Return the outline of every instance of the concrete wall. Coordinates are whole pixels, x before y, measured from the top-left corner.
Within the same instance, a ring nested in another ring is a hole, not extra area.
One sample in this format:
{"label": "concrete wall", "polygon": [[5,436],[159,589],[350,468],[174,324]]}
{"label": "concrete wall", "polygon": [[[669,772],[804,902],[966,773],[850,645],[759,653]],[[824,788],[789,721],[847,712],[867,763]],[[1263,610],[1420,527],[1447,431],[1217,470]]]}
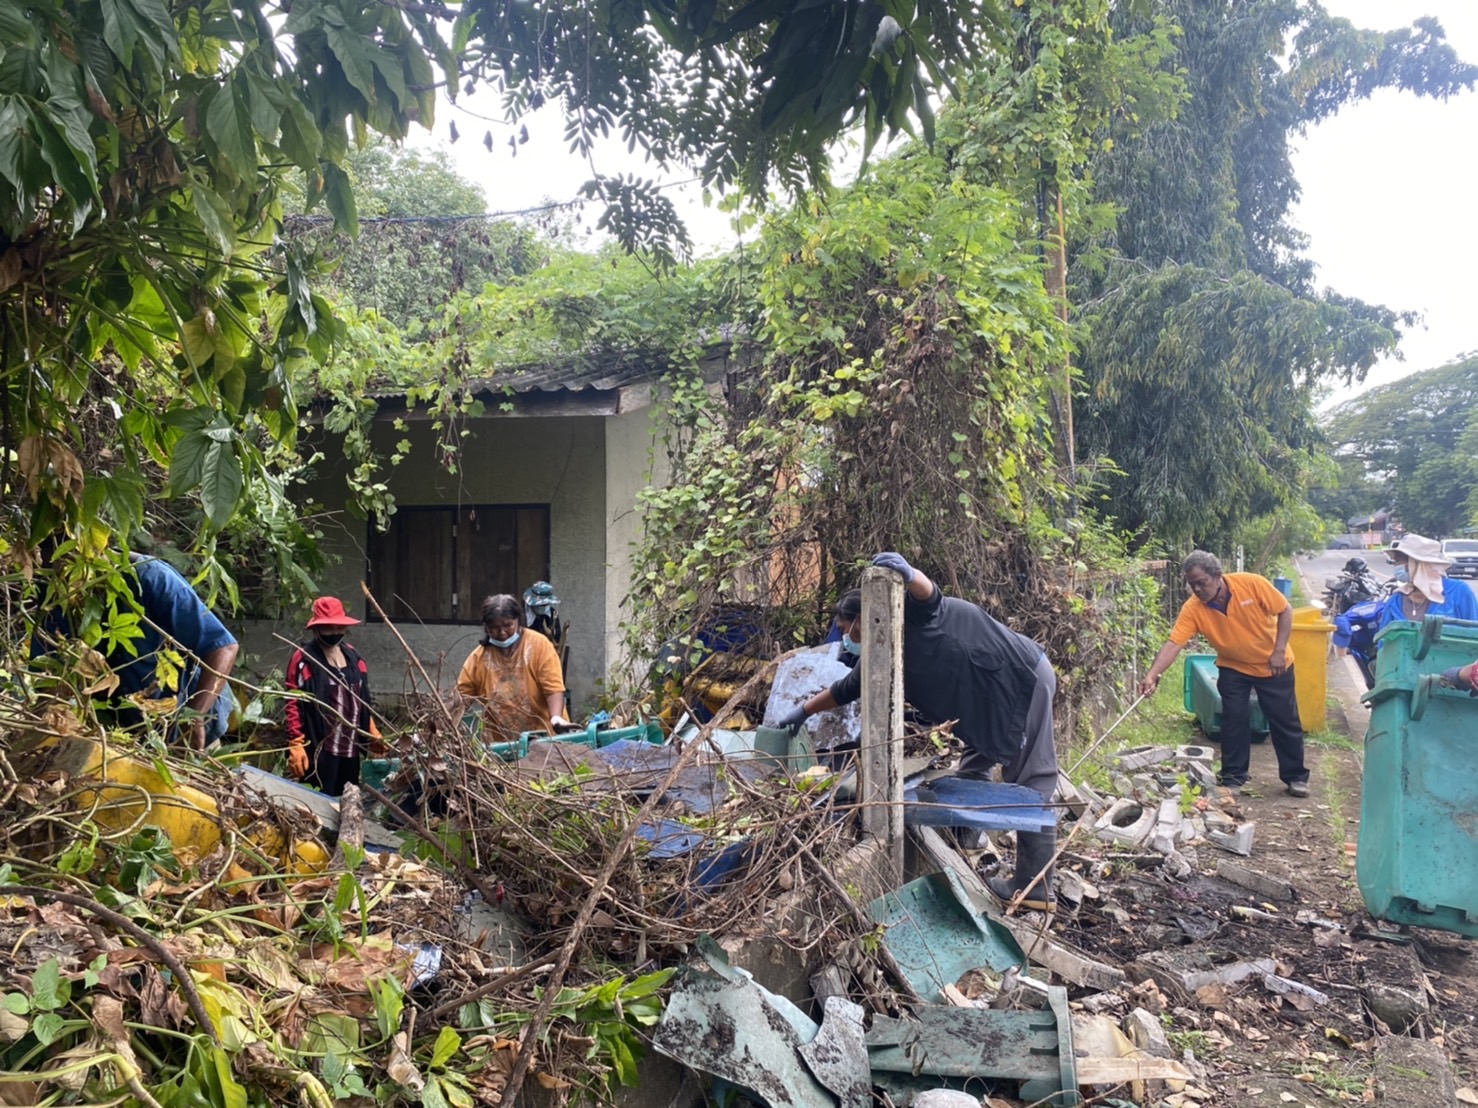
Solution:
{"label": "concrete wall", "polygon": [[[624,663],[621,647],[623,625],[630,615],[629,598],[634,548],[642,536],[641,509],[637,502],[638,493],[647,485],[654,452],[656,431],[650,406],[607,419],[606,425],[606,502],[607,522],[606,551],[605,655],[609,670],[619,670]],[[657,459],[657,475],[665,480],[667,468],[664,456]]]}
{"label": "concrete wall", "polygon": [[[589,711],[607,662],[605,625],[608,611],[608,532],[614,522],[608,507],[608,459],[603,416],[473,419],[470,434],[462,443],[462,464],[457,474],[448,474],[434,464],[435,434],[427,421],[413,421],[404,434],[383,423],[373,431],[376,446],[386,457],[399,438],[408,437],[413,445],[407,461],[384,475],[397,504],[403,507],[466,504],[550,504],[550,578],[561,600],[560,616],[571,621],[569,683],[577,712]],[[365,578],[368,524],[344,514],[343,465],[332,439],[319,445],[326,457],[301,495],[323,504],[331,514],[321,546],[332,562],[320,581],[323,591],[340,596],[354,615],[363,617],[365,604],[359,583]],[[423,667],[444,689],[453,686],[462,661],[475,645],[480,625],[397,625]],[[367,659],[375,692],[398,694],[413,688],[407,654],[386,627],[376,624],[357,629],[349,638]],[[280,673],[291,648],[273,638],[274,632],[296,641],[307,614],[278,626],[261,620],[240,628],[247,668]],[[645,420],[644,412],[626,418]]]}

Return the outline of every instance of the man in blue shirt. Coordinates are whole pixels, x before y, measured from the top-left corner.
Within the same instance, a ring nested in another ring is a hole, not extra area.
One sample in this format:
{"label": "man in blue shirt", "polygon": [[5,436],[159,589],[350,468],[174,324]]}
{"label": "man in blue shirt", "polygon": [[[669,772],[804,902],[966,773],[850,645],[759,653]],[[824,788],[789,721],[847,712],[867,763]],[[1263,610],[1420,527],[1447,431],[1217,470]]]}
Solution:
{"label": "man in blue shirt", "polygon": [[[105,659],[119,681],[113,695],[120,700],[138,694],[153,700],[173,696],[187,713],[185,736],[197,751],[225,734],[233,701],[227,681],[240,649],[236,639],[202,601],[187,580],[169,564],[157,558],[130,555],[132,573],[124,576],[142,611],[142,637],[114,648]],[[71,634],[71,624],[64,612],[56,610],[44,620],[33,638],[32,656],[45,652],[47,639]],[[166,648],[176,649],[185,657],[177,688],[161,688],[158,670],[160,651]]]}

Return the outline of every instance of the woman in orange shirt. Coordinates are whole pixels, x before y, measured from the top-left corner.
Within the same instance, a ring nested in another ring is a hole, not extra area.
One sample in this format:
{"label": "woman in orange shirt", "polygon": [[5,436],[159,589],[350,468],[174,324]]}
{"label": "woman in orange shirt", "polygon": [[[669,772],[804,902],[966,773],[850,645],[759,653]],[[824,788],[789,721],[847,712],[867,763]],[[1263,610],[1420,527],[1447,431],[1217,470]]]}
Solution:
{"label": "woman in orange shirt", "polygon": [[565,706],[563,674],[555,647],[545,635],[525,625],[523,606],[513,595],[500,594],[487,597],[482,606],[483,639],[464,662],[456,684],[460,695],[483,703],[484,737],[492,741],[514,741],[524,732],[550,732],[569,723],[564,717]]}

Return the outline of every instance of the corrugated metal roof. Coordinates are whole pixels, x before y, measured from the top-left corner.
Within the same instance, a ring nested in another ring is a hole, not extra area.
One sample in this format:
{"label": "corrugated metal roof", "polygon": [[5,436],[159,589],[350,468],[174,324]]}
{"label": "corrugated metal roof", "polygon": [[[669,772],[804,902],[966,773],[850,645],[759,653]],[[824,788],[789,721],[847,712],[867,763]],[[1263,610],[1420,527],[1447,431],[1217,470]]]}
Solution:
{"label": "corrugated metal roof", "polygon": [[[466,388],[475,395],[608,391],[655,382],[672,364],[660,354],[648,351],[580,355],[553,362],[505,370],[492,376],[467,379]],[[706,380],[725,370],[752,364],[752,353],[735,327],[720,328],[720,336],[706,348],[699,364]],[[387,383],[367,389],[367,395],[378,400],[405,399],[408,386]]]}
{"label": "corrugated metal roof", "polygon": [[[668,363],[644,356],[627,356],[623,359],[603,359],[593,366],[585,359],[574,359],[561,364],[546,364],[505,371],[494,376],[468,379],[466,389],[476,394],[510,393],[607,391],[656,380],[669,367]],[[376,399],[405,398],[406,385],[386,385],[368,389],[368,395]]]}

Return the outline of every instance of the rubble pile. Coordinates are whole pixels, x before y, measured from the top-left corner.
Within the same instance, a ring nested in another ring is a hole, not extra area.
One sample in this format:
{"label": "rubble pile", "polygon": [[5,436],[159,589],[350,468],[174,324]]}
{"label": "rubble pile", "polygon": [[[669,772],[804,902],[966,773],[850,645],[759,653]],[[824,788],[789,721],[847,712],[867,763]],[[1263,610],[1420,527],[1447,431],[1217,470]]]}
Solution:
{"label": "rubble pile", "polygon": [[459,1108],[507,1103],[518,1086],[540,1102],[628,1102],[699,1104],[702,1086],[820,1108],[934,1103],[950,1090],[994,1107],[1094,1103],[1175,1108],[1257,1101],[1268,1088],[1295,1104],[1371,1100],[1374,1088],[1362,1061],[1392,1037],[1413,1041],[1445,1025],[1461,995],[1429,973],[1411,936],[1373,924],[1352,901],[1320,897],[1283,864],[1289,820],[1215,785],[1212,747],[1137,747],[1106,755],[1088,782],[1062,785],[1056,916],[1005,911],[983,884],[1009,850],[1009,831],[977,832],[1054,817],[1013,800],[1015,786],[951,778],[947,744],[932,738],[903,767],[907,875],[889,878],[882,845],[856,835],[857,779],[842,761],[818,761],[807,732],[691,730],[679,742],[550,736],[509,754],[445,726],[435,758],[402,735],[397,773],[337,803],[256,768],[192,761],[85,733],[59,713],[12,728],[0,748],[0,1103],[134,1102],[164,1108],[416,1103]]}

